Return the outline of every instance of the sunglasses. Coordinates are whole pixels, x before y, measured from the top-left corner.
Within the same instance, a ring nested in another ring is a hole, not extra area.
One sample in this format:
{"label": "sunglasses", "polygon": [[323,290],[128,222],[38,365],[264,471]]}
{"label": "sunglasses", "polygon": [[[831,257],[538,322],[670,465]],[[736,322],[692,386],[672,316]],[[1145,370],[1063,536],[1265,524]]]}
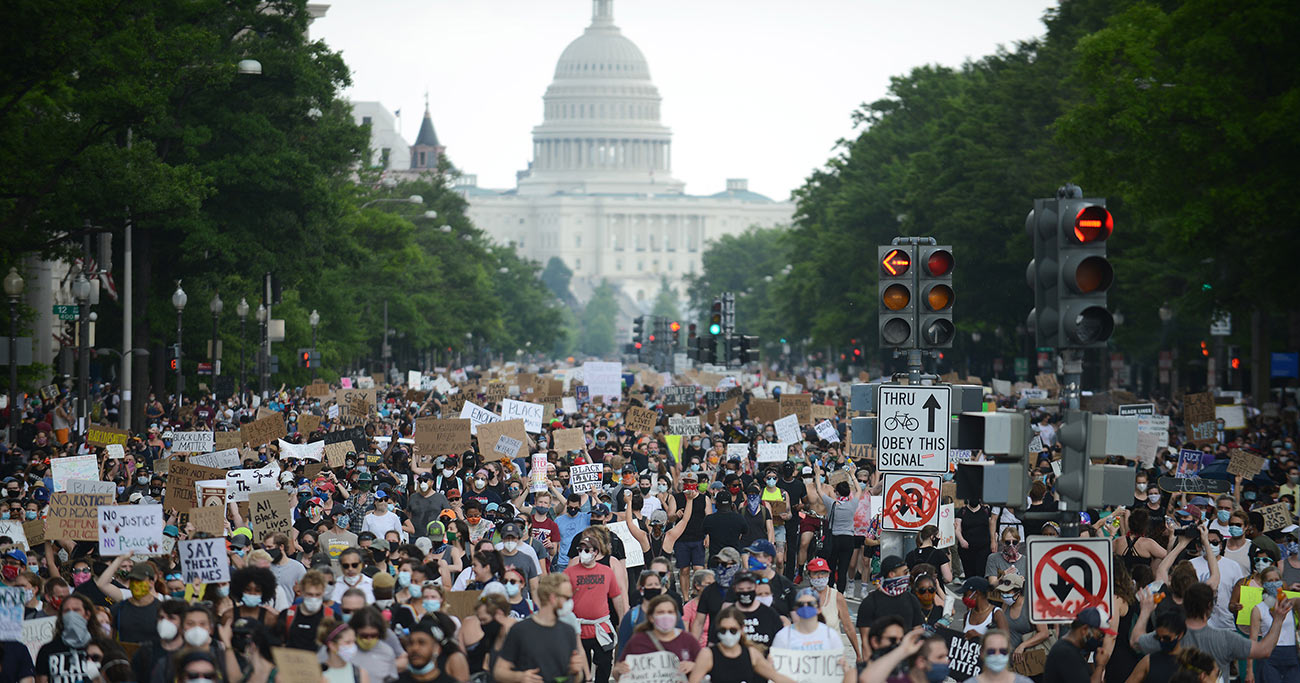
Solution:
{"label": "sunglasses", "polygon": [[214,671],[198,672],[186,671],[184,675],[185,680],[191,680],[212,679],[216,677],[216,672]]}
{"label": "sunglasses", "polygon": [[985,655],[1006,655],[1010,654],[1010,648],[989,648],[985,650]]}
{"label": "sunglasses", "polygon": [[72,574],[90,574],[91,570],[88,568],[80,568],[72,570]]}
{"label": "sunglasses", "polygon": [[800,602],[796,603],[796,607],[818,607],[817,603],[813,602]]}
{"label": "sunglasses", "polygon": [[340,563],[341,567],[348,568],[359,568],[363,565],[358,562],[356,563]]}
{"label": "sunglasses", "polygon": [[717,633],[721,634],[725,634],[732,635],[740,633],[740,629],[736,628],[732,628],[728,629],[724,628],[717,629]]}
{"label": "sunglasses", "polygon": [[932,587],[922,587],[916,589],[916,593],[925,593],[932,594],[936,592],[936,589]]}

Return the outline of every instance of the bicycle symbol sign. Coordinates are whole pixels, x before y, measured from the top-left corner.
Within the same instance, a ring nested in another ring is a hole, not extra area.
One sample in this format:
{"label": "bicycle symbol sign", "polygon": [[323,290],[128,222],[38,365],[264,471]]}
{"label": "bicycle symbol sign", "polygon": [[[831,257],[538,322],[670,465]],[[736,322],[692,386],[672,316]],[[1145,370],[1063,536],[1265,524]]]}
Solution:
{"label": "bicycle symbol sign", "polygon": [[951,396],[951,388],[947,386],[881,385],[876,403],[880,429],[877,435],[878,463],[881,472],[918,473],[943,473],[949,470],[949,439]]}

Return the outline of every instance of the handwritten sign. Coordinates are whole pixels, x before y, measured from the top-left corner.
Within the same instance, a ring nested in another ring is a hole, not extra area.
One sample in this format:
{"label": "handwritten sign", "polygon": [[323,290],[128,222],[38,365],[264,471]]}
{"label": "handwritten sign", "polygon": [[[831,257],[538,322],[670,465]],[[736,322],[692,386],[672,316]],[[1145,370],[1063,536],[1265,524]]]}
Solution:
{"label": "handwritten sign", "polygon": [[795,415],[791,414],[776,420],[773,424],[777,439],[780,443],[791,444],[802,441],[802,434],[799,428],[799,423],[798,419]]}
{"label": "handwritten sign", "polygon": [[210,453],[201,453],[190,455],[187,459],[187,463],[211,468],[226,469],[238,467],[241,461],[238,448],[230,448]]}
{"label": "handwritten sign", "polygon": [[99,480],[99,466],[95,455],[90,455],[79,456],[56,458],[51,460],[51,475],[55,492],[63,492],[67,490],[67,482],[72,479],[81,480]]}
{"label": "handwritten sign", "polygon": [[220,468],[201,465],[190,462],[177,461],[171,464],[165,489],[163,502],[166,508],[183,511],[199,505],[195,484],[199,481],[225,478],[226,470]]}
{"label": "handwritten sign", "polygon": [[462,408],[459,418],[469,420],[471,434],[478,435],[478,427],[486,424],[500,422],[503,418],[488,410],[472,402],[467,400]]}
{"label": "handwritten sign", "polygon": [[213,449],[216,451],[222,451],[230,449],[237,449],[243,445],[240,431],[227,431],[223,432],[214,432],[214,445]]}
{"label": "handwritten sign", "polygon": [[629,530],[625,520],[607,524],[608,530],[620,538],[623,544],[626,556],[625,564],[629,569],[645,565],[644,553],[641,548],[640,544]]}
{"label": "handwritten sign", "polygon": [[838,432],[833,424],[828,420],[823,420],[815,425],[815,430],[819,438],[831,443],[837,443],[840,441]]}
{"label": "handwritten sign", "polygon": [[669,435],[694,436],[699,436],[701,432],[700,418],[696,416],[684,417],[686,416],[674,416],[669,418]]}
{"label": "handwritten sign", "polygon": [[262,468],[253,470],[233,470],[225,472],[226,496],[226,502],[248,502],[250,493],[278,490],[279,467],[273,464]]}
{"label": "handwritten sign", "polygon": [[0,640],[7,641],[18,641],[22,636],[22,624],[25,608],[23,602],[24,595],[22,590],[18,588],[0,587]]}
{"label": "handwritten sign", "polygon": [[789,445],[784,443],[773,443],[759,442],[757,450],[757,461],[760,463],[783,462],[787,460]]}
{"label": "handwritten sign", "polygon": [[219,537],[210,539],[184,540],[178,542],[183,580],[187,583],[215,584],[228,582],[230,578],[229,560],[226,552],[225,539]]}
{"label": "handwritten sign", "polygon": [[109,444],[105,447],[108,459],[124,459],[125,455],[124,445],[120,444]]}
{"label": "handwritten sign", "polygon": [[811,424],[812,417],[811,398],[811,394],[782,394],[779,400],[779,407],[781,415],[787,415],[794,414],[799,424]]}
{"label": "handwritten sign", "polygon": [[663,388],[665,405],[694,405],[696,401],[696,387],[692,385],[676,385]]}
{"label": "handwritten sign", "polygon": [[137,505],[106,505],[98,507],[99,551],[102,556],[116,556],[132,552],[138,555],[155,555],[162,552],[163,511],[161,504]]}
{"label": "handwritten sign", "polygon": [[503,434],[499,436],[497,441],[493,448],[494,452],[502,454],[512,459],[516,457],[523,442]]}
{"label": "handwritten sign", "polygon": [[209,453],[215,449],[215,437],[212,431],[191,431],[189,432],[172,432],[172,453]]}
{"label": "handwritten sign", "polygon": [[90,445],[101,446],[106,446],[112,444],[126,445],[130,435],[128,431],[99,425],[91,425],[87,433],[86,439]]}
{"label": "handwritten sign", "polygon": [[684,683],[687,679],[678,669],[681,662],[677,655],[672,652],[666,650],[647,654],[627,655],[624,661],[630,670],[619,679],[623,683]]}
{"label": "handwritten sign", "polygon": [[92,493],[107,494],[113,497],[116,493],[116,485],[112,482],[72,479],[67,481],[67,493]]}
{"label": "handwritten sign", "polygon": [[289,497],[289,493],[279,490],[262,491],[249,494],[249,515],[252,521],[255,540],[263,539],[274,533],[283,533],[287,534],[291,531],[293,523],[291,511],[292,501]]}
{"label": "handwritten sign", "polygon": [[293,648],[277,647],[271,647],[273,658],[276,667],[276,679],[278,683],[320,683],[321,676],[319,672],[320,666],[315,652]]}
{"label": "handwritten sign", "polygon": [[517,441],[522,445],[528,442],[528,437],[522,420],[515,419],[480,425],[478,437],[480,451],[485,458],[490,457],[499,441],[501,436],[506,436]]}
{"label": "handwritten sign", "polygon": [[34,619],[29,619],[21,621],[22,626],[21,637],[22,642],[28,649],[33,661],[37,661],[37,655],[41,647],[52,641],[58,617],[51,616]]}
{"label": "handwritten sign", "polygon": [[530,480],[530,492],[543,492],[548,490],[548,463],[546,453],[536,453],[531,457]]}
{"label": "handwritten sign", "polygon": [[1207,391],[1202,393],[1188,394],[1184,395],[1184,421],[1188,440],[1198,446],[1202,446],[1216,441],[1216,432],[1217,426],[1213,395]]}
{"label": "handwritten sign", "polygon": [[1193,478],[1198,474],[1201,468],[1203,454],[1200,450],[1186,449],[1182,449],[1179,454],[1179,458],[1177,468],[1175,473],[1175,477],[1180,478]]}
{"label": "handwritten sign", "polygon": [[979,640],[966,639],[963,633],[947,628],[940,627],[935,631],[939,636],[943,637],[948,644],[950,671],[954,679],[965,680],[970,677],[979,676],[982,671],[981,663],[981,648]]}
{"label": "handwritten sign", "polygon": [[323,441],[304,444],[293,444],[280,439],[278,442],[281,457],[287,459],[293,459],[320,462],[323,457],[325,445]]}
{"label": "handwritten sign", "polygon": [[571,490],[575,493],[593,492],[599,490],[604,467],[598,463],[570,466],[570,480]]}
{"label": "handwritten sign", "polygon": [[656,412],[639,406],[631,406],[625,415],[625,421],[627,428],[635,432],[646,433],[652,433],[659,417]]}
{"label": "handwritten sign", "polygon": [[1282,528],[1295,522],[1295,518],[1288,503],[1282,502],[1258,508],[1257,510],[1264,518],[1265,525],[1263,531],[1267,532]]}
{"label": "handwritten sign", "polygon": [[52,493],[50,500],[49,513],[46,520],[46,537],[50,539],[84,541],[95,541],[99,538],[97,525],[99,517],[98,510],[99,506],[111,506],[113,501],[112,494],[69,493]]}
{"label": "handwritten sign", "polygon": [[421,418],[416,420],[414,436],[415,442],[414,451],[417,455],[430,456],[461,453],[472,448],[471,435],[471,422],[467,419],[451,419]]}
{"label": "handwritten sign", "polygon": [[519,419],[523,420],[526,432],[535,433],[540,433],[542,429],[543,405],[539,403],[533,403],[508,399],[502,401],[502,420]]}
{"label": "handwritten sign", "polygon": [[838,650],[806,651],[781,648],[774,648],[768,653],[773,665],[777,672],[803,683],[838,683],[844,679],[844,670],[842,664],[844,653],[842,649]]}
{"label": "handwritten sign", "polygon": [[346,457],[348,453],[354,453],[354,445],[350,442],[341,442],[326,445],[324,450],[328,468],[341,468],[346,466]]}
{"label": "handwritten sign", "polygon": [[1229,453],[1230,459],[1226,472],[1235,476],[1241,476],[1248,479],[1253,477],[1261,471],[1265,463],[1265,459],[1241,449],[1234,449]]}
{"label": "handwritten sign", "polygon": [[240,438],[241,442],[255,448],[288,435],[283,415],[277,412],[267,416],[243,425],[240,430]]}
{"label": "handwritten sign", "polygon": [[616,400],[622,396],[622,362],[584,362],[583,367],[583,373],[584,383],[592,397],[611,397]]}
{"label": "handwritten sign", "polygon": [[586,446],[585,435],[582,429],[578,428],[556,430],[552,433],[553,449],[561,453],[584,450]]}

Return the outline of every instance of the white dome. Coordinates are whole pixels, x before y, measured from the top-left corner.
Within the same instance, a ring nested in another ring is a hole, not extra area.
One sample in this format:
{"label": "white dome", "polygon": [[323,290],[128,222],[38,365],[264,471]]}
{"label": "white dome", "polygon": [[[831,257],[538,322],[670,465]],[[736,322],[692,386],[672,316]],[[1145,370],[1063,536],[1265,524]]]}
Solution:
{"label": "white dome", "polygon": [[648,64],[639,48],[613,25],[593,25],[568,45],[559,58],[554,75],[554,79],[589,78],[615,78],[645,80],[650,80]]}

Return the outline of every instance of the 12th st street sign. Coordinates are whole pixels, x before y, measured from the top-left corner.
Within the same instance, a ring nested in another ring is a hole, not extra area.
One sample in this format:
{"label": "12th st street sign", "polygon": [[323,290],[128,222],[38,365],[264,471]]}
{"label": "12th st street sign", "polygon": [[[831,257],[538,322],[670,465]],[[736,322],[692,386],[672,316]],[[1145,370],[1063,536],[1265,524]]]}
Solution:
{"label": "12th st street sign", "polygon": [[951,389],[946,386],[907,386],[881,385],[876,406],[877,416],[877,456],[879,469],[883,472],[947,473],[949,464],[949,444]]}

